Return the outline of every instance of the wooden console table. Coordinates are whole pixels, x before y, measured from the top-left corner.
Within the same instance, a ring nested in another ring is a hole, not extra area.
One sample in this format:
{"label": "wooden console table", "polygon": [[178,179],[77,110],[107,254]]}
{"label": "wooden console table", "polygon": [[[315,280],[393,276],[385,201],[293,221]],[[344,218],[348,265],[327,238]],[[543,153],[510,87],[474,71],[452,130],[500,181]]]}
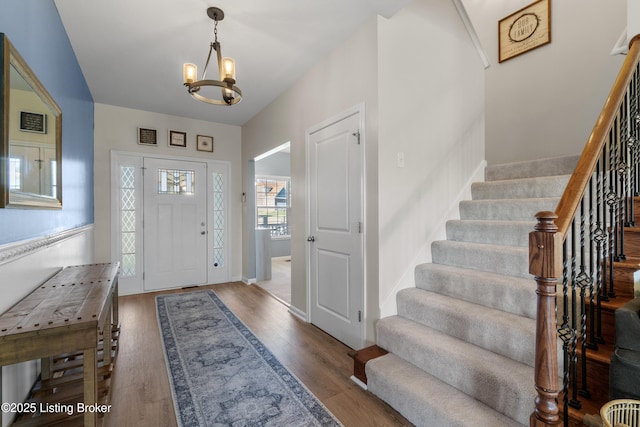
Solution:
{"label": "wooden console table", "polygon": [[[117,282],[119,263],[109,263],[66,267],[0,316],[0,366],[42,358],[42,379],[50,379],[50,357],[66,352],[83,351],[83,377],[84,403],[85,407],[95,407],[97,403],[97,347],[101,333],[105,340],[104,363],[111,363],[111,351],[107,351],[107,342],[110,338],[112,325],[118,325],[118,286]],[[97,411],[84,411],[84,426],[95,426],[97,422]]]}

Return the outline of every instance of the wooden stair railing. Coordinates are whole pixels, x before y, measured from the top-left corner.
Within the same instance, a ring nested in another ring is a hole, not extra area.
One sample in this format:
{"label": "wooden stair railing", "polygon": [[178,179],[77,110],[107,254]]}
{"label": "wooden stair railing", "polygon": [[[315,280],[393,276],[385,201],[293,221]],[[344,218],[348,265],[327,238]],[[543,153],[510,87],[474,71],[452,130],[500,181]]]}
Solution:
{"label": "wooden stair railing", "polygon": [[[537,321],[535,367],[535,385],[537,396],[530,420],[530,427],[569,425],[569,412],[581,407],[580,399],[591,397],[588,371],[588,353],[603,345],[601,315],[602,303],[616,296],[614,286],[614,264],[625,260],[625,227],[633,226],[636,214],[633,201],[640,191],[640,34],[631,40],[628,54],[555,212],[541,212],[536,215],[538,223],[529,236],[529,251],[530,271],[537,283]],[[563,360],[558,360],[558,340],[563,350]],[[562,285],[560,295],[557,288],[558,284]]]}

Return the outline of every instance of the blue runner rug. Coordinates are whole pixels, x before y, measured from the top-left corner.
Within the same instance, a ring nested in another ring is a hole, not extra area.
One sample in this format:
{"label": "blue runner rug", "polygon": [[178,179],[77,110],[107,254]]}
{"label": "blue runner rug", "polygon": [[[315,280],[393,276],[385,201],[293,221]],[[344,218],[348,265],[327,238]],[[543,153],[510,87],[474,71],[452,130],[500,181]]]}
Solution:
{"label": "blue runner rug", "polygon": [[178,424],[184,427],[199,426],[231,426],[235,427],[272,426],[337,426],[341,425],[331,414],[292,373],[288,371],[239,319],[227,308],[212,290],[156,296],[157,312]]}

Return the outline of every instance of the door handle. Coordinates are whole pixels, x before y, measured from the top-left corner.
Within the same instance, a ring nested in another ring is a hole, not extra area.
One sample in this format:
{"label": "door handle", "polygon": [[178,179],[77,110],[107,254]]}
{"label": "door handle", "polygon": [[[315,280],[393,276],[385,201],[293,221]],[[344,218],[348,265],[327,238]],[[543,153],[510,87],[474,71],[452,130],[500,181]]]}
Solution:
{"label": "door handle", "polygon": [[199,234],[204,235],[206,234],[206,231],[200,231],[202,232]]}
{"label": "door handle", "polygon": [[308,242],[314,242],[315,240],[315,236],[309,236],[307,239]]}

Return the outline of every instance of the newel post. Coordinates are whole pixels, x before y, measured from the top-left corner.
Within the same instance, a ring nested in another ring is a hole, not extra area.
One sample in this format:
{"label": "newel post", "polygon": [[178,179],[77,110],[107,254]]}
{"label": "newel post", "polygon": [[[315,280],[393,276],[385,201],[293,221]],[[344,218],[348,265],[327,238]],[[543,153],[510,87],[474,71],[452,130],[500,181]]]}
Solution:
{"label": "newel post", "polygon": [[556,287],[558,280],[562,273],[562,240],[554,220],[558,218],[554,212],[544,211],[535,215],[538,221],[533,231],[529,235],[529,272],[534,275],[537,283],[537,306],[535,360],[535,387],[538,395],[535,400],[535,410],[530,417],[530,427],[555,426],[560,425],[559,412],[557,399],[559,394],[558,377],[557,343],[556,322]]}

